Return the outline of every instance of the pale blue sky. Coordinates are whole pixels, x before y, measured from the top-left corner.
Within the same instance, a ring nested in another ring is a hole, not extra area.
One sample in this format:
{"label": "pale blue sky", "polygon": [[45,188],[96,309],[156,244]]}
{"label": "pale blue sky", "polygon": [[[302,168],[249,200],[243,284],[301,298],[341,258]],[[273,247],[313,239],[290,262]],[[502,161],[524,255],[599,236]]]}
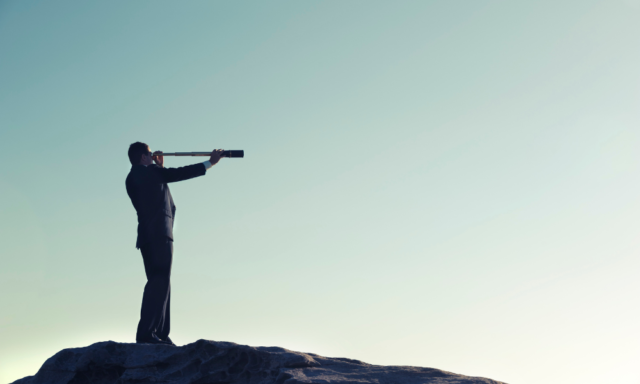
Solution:
{"label": "pale blue sky", "polygon": [[[132,141],[146,141],[154,151],[206,151],[214,148],[245,149],[244,160],[223,160],[203,177],[170,186],[178,209],[172,287],[172,339],[182,345],[201,338],[253,345],[270,345],[381,364],[426,366],[514,383],[639,383],[640,337],[640,208],[639,197],[640,6],[635,0],[526,2],[486,1],[213,2],[136,1],[132,2],[0,1],[0,162],[2,265],[0,272],[0,382],[7,382],[35,373],[45,359],[61,349],[106,340],[133,342],[145,278],[140,254],[135,248],[136,217],[123,185],[130,166],[125,152]],[[166,158],[168,167],[196,162],[189,158]]]}

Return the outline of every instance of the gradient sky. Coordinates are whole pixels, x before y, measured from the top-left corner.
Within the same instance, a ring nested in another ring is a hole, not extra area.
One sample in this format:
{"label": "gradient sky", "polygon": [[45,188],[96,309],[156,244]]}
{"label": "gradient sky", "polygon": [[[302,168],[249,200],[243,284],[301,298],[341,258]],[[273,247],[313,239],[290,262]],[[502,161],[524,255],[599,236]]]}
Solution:
{"label": "gradient sky", "polygon": [[[253,345],[275,345],[306,352],[359,359],[372,364],[426,366],[518,384],[640,383],[640,177],[640,4],[634,0],[519,1],[177,2],[159,1],[0,1],[0,160],[1,164],[0,383],[34,374],[45,360],[61,349],[107,340],[134,342],[145,276],[141,256],[135,248],[136,216],[125,190],[128,144],[146,141],[154,151],[207,151],[214,148],[245,149],[245,159],[223,160],[203,177],[170,186],[178,209],[172,283],[172,339],[182,345],[202,338]],[[190,158],[166,158],[167,167],[196,162]]]}

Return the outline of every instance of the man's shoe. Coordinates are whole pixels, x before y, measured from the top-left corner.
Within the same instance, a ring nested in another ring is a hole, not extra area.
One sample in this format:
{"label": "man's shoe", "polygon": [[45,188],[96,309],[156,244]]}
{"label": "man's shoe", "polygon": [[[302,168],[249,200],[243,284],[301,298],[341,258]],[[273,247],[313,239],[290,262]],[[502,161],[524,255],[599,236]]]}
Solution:
{"label": "man's shoe", "polygon": [[176,346],[176,344],[172,342],[172,340],[167,336],[166,338],[162,339],[161,340],[169,344],[169,345]]}
{"label": "man's shoe", "polygon": [[137,338],[136,343],[155,344],[171,345],[175,345],[173,343],[161,340],[154,334],[152,334],[144,338],[138,339]]}

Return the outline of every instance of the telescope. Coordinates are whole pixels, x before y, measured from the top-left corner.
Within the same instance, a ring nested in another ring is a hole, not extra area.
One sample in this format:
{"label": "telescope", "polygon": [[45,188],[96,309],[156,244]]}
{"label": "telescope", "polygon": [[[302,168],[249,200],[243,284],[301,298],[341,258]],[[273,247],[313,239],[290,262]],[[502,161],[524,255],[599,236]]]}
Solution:
{"label": "telescope", "polygon": [[[162,156],[204,156],[209,157],[211,154],[211,152],[174,152],[172,153],[163,153]],[[222,152],[222,157],[235,158],[244,158],[244,150],[226,150]]]}

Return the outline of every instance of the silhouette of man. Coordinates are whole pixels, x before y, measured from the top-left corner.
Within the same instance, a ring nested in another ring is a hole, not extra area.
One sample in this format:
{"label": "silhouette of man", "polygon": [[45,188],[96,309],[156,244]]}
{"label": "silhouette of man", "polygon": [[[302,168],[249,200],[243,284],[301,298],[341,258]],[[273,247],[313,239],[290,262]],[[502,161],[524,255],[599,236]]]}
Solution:
{"label": "silhouette of man", "polygon": [[132,167],[126,179],[126,190],[137,213],[138,224],[136,248],[140,249],[143,258],[147,282],[144,289],[141,311],[141,315],[136,334],[136,343],[168,344],[175,345],[169,337],[170,327],[170,279],[173,250],[173,226],[176,209],[167,183],[182,181],[203,175],[220,160],[223,150],[213,150],[208,161],[178,168],[164,168],[162,151],[151,152],[147,144],[138,142],[130,145],[128,154]]}

